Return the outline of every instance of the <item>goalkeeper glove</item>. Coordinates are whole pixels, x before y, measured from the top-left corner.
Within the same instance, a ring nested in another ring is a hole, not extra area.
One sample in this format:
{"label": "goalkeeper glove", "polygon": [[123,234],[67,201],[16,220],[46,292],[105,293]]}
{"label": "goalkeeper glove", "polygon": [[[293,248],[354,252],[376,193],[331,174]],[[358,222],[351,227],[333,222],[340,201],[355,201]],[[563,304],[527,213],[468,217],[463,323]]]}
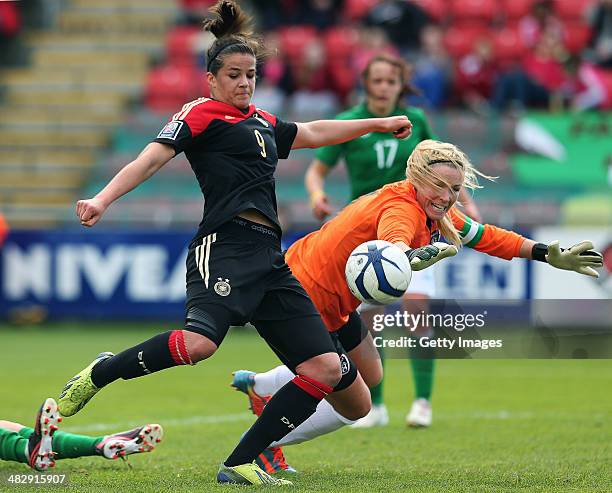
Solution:
{"label": "goalkeeper glove", "polygon": [[567,249],[563,249],[559,247],[559,241],[555,241],[548,245],[540,243],[535,244],[532,250],[532,259],[540,261],[545,261],[555,268],[573,271],[593,277],[598,278],[599,274],[595,269],[603,266],[603,258],[602,254],[596,251],[592,250],[594,247],[592,241],[583,241]]}
{"label": "goalkeeper glove", "polygon": [[411,267],[413,271],[419,271],[431,266],[442,259],[456,255],[458,251],[456,246],[441,242],[435,242],[435,243],[418,248],[406,251],[406,254],[410,262]]}

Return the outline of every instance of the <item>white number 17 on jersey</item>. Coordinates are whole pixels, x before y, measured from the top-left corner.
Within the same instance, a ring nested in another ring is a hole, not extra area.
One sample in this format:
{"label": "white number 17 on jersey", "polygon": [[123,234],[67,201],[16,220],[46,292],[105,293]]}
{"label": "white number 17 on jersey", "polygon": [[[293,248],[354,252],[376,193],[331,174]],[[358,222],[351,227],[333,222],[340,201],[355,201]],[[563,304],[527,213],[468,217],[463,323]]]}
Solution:
{"label": "white number 17 on jersey", "polygon": [[398,145],[398,139],[391,139],[389,140],[385,140],[379,141],[374,144],[374,148],[376,152],[377,156],[377,163],[378,169],[383,169],[392,167],[395,158],[397,153]]}

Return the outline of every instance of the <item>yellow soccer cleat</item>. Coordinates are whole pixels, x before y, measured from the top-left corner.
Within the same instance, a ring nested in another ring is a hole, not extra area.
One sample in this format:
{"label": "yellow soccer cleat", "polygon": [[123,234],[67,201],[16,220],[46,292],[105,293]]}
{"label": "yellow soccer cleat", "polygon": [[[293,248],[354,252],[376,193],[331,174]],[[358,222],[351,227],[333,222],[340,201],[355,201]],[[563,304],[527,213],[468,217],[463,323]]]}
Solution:
{"label": "yellow soccer cleat", "polygon": [[99,354],[90,365],[69,380],[66,384],[59,397],[58,402],[60,413],[64,416],[71,416],[75,414],[86,405],[89,401],[100,389],[94,385],[91,379],[91,375],[93,367],[100,362],[110,358],[115,355],[110,352],[105,352]]}
{"label": "yellow soccer cleat", "polygon": [[231,467],[221,464],[217,474],[217,482],[224,484],[259,485],[292,485],[292,482],[284,479],[274,477],[263,471],[255,462],[248,464],[243,464]]}

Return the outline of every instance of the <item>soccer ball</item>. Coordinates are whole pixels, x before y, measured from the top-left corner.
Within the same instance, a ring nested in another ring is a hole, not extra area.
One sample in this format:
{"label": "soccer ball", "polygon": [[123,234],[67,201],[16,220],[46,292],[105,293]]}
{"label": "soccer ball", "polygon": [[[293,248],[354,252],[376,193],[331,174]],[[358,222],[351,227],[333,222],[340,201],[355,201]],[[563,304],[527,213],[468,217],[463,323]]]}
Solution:
{"label": "soccer ball", "polygon": [[391,243],[380,240],[374,240],[363,243],[353,250],[346,263],[345,273],[348,286],[354,296],[363,302],[380,305],[390,304],[400,299],[410,284],[412,272],[409,260],[403,251]]}

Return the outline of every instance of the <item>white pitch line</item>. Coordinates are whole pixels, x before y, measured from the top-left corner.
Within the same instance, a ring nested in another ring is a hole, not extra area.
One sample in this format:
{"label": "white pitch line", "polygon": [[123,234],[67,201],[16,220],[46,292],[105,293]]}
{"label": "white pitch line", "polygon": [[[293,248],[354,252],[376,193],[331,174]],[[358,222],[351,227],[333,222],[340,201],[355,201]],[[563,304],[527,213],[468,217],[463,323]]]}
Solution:
{"label": "white pitch line", "polygon": [[[181,418],[165,419],[152,420],[166,426],[188,426],[196,424],[212,424],[232,422],[245,421],[254,419],[253,415],[249,413],[241,413],[237,414],[215,415],[198,415]],[[107,423],[98,423],[87,425],[62,427],[61,430],[73,433],[91,432],[110,429],[122,429],[139,426],[145,424],[145,420],[136,421]]]}

